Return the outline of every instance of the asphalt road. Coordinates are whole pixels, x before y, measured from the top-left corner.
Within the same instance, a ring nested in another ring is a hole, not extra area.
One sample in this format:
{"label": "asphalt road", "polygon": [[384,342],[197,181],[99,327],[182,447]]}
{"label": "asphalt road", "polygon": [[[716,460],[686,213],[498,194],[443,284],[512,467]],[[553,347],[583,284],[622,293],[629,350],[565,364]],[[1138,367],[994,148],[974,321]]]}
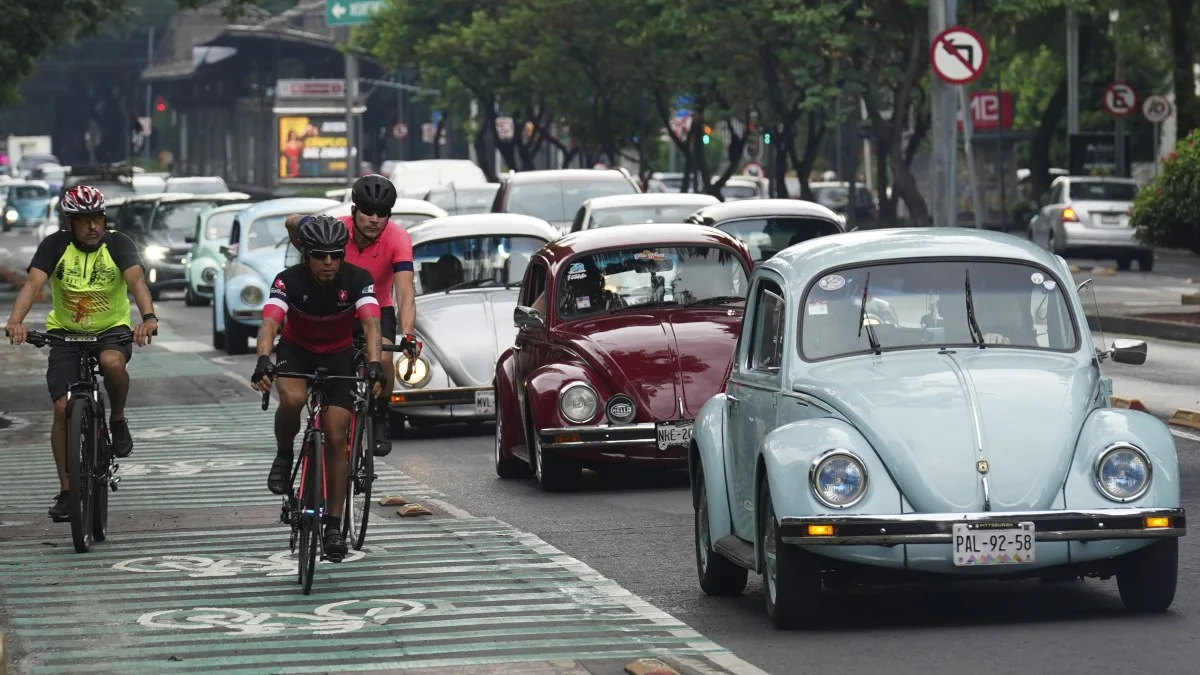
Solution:
{"label": "asphalt road", "polygon": [[[378,522],[377,545],[362,562],[319,569],[313,597],[299,596],[286,564],[265,562],[284,549],[276,502],[262,487],[271,452],[269,419],[245,385],[255,357],[226,357],[210,350],[208,310],[165,299],[157,308],[165,326],[160,344],[138,352],[130,416],[139,447],[125,465],[132,474],[113,497],[112,537],[86,557],[70,553],[66,525],[51,525],[43,514],[53,490],[45,444],[45,392],[37,353],[0,346],[0,371],[7,375],[0,397],[0,445],[0,471],[16,478],[0,503],[0,620],[18,659],[15,672],[160,672],[238,668],[238,672],[276,672],[296,654],[323,653],[375,667],[454,665],[481,674],[508,654],[546,656],[548,672],[616,673],[633,656],[660,655],[684,672],[703,672],[695,659],[724,662],[733,672],[753,672],[752,667],[729,662],[721,647],[769,673],[1090,673],[1125,663],[1155,674],[1195,673],[1200,575],[1195,536],[1181,541],[1179,591],[1170,614],[1145,617],[1125,614],[1113,581],[900,587],[837,594],[824,631],[779,633],[767,621],[756,576],[741,598],[708,598],[698,588],[693,563],[692,516],[684,475],[642,475],[607,484],[591,474],[584,493],[543,495],[532,480],[500,481],[492,468],[492,427],[410,431],[386,460],[377,487],[431,507],[434,518],[398,520],[388,509]],[[1198,347],[1152,341],[1147,365],[1110,367],[1117,393],[1162,392],[1154,411],[1196,404],[1186,381],[1200,361]],[[1200,491],[1200,435],[1177,431],[1185,508],[1195,512]],[[406,602],[379,598],[420,598],[425,612],[380,623],[353,619],[373,602]],[[302,632],[332,611],[327,604],[348,601],[349,618],[330,638]],[[631,646],[625,659],[584,657],[611,647],[618,634]],[[272,630],[285,632],[283,649],[249,641]],[[576,620],[597,622],[594,642],[573,633]],[[538,635],[532,625],[548,616],[556,623]],[[0,313],[7,315],[10,300],[0,295]],[[520,641],[503,649],[487,640]],[[588,670],[566,670],[571,659]],[[491,612],[495,623],[478,625]],[[529,587],[511,581],[519,573]]]}

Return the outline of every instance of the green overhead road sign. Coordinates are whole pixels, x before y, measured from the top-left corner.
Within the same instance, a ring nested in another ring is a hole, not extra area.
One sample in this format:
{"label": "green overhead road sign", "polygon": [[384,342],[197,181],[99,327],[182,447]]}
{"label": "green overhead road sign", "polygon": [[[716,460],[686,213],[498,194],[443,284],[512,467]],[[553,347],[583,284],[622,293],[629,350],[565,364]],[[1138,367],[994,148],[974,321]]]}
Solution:
{"label": "green overhead road sign", "polygon": [[328,26],[333,27],[358,25],[366,22],[372,14],[380,9],[383,4],[383,0],[325,0],[325,19]]}

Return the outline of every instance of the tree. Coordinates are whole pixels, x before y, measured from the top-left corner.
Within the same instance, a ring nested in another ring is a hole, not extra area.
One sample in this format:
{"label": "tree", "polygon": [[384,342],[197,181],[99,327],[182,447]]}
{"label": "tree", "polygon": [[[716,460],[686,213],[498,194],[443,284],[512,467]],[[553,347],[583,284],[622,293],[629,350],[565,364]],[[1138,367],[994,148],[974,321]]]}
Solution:
{"label": "tree", "polygon": [[1200,254],[1200,191],[1196,191],[1196,176],[1200,174],[1200,128],[1177,143],[1175,152],[1171,153],[1163,163],[1161,173],[1135,197],[1130,224],[1136,228],[1136,237],[1145,245],[1181,248]]}
{"label": "tree", "polygon": [[20,85],[35,72],[38,57],[52,48],[90,34],[103,22],[125,7],[125,0],[18,0],[4,4],[5,19],[0,24],[0,104],[20,101]]}

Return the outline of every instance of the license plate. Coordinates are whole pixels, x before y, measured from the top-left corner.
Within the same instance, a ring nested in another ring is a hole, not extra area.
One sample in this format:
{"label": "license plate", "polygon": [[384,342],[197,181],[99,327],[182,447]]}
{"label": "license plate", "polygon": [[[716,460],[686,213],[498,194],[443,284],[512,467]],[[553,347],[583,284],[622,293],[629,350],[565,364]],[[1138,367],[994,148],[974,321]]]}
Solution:
{"label": "license plate", "polygon": [[495,404],[494,391],[488,390],[486,391],[479,391],[475,392],[475,404],[476,414],[482,416],[495,414]]}
{"label": "license plate", "polygon": [[1028,522],[999,524],[979,523],[962,523],[954,524],[952,530],[952,544],[955,566],[981,566],[1023,564],[1034,563],[1036,543],[1034,523]]}
{"label": "license plate", "polygon": [[1126,225],[1125,217],[1120,215],[1113,215],[1109,216],[1101,216],[1101,224],[1107,226],[1120,227]]}
{"label": "license plate", "polygon": [[659,422],[656,426],[658,450],[665,450],[670,447],[687,447],[691,440],[693,425],[693,421],[679,421],[675,422]]}

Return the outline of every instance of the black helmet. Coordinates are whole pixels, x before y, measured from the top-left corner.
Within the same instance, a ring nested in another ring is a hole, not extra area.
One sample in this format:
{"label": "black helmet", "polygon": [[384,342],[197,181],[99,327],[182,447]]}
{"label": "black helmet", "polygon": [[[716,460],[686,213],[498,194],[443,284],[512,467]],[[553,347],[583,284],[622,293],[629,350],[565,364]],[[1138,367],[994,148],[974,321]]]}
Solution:
{"label": "black helmet", "polygon": [[397,192],[391,181],[382,175],[372,174],[357,179],[352,188],[352,202],[355,207],[382,215],[390,213],[397,200]]}
{"label": "black helmet", "polygon": [[344,248],[348,240],[348,230],[345,224],[336,218],[326,215],[319,215],[306,218],[301,222],[298,234],[301,245],[306,251],[317,250],[325,250],[332,251]]}

